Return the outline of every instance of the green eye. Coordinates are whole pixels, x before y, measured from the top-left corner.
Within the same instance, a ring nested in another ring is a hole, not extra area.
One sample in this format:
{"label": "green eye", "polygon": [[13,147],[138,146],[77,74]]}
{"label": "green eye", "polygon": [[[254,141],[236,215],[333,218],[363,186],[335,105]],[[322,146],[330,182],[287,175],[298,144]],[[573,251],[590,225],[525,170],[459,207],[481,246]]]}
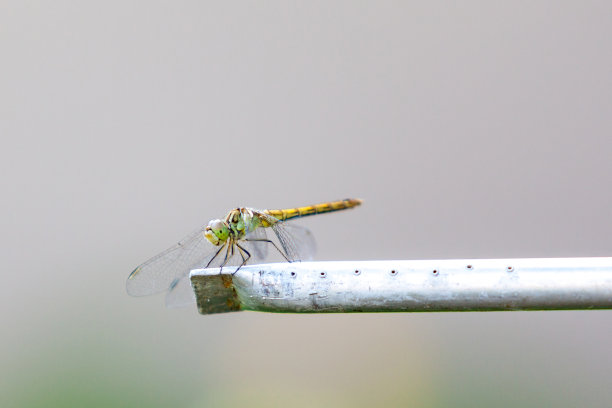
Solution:
{"label": "green eye", "polygon": [[228,238],[229,234],[229,229],[225,223],[223,221],[219,220],[213,220],[209,225],[214,233],[218,238],[219,240],[224,241]]}

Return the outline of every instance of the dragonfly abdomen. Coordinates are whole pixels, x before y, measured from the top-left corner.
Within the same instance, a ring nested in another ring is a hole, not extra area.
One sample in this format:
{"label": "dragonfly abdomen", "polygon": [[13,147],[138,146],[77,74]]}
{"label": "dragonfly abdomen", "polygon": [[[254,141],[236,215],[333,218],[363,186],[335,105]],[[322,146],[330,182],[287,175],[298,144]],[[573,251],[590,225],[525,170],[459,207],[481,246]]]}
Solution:
{"label": "dragonfly abdomen", "polygon": [[342,210],[355,207],[361,204],[362,200],[349,198],[347,199],[322,203],[302,207],[287,209],[264,210],[263,212],[272,216],[281,221],[285,221],[294,218]]}

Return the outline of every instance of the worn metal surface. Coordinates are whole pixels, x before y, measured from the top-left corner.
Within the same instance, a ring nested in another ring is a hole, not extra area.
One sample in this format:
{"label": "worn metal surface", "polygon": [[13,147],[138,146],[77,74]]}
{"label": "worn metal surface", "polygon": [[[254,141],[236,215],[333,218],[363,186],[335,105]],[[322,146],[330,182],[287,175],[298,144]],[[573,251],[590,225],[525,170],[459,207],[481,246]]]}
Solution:
{"label": "worn metal surface", "polygon": [[580,309],[601,309],[612,308],[612,258],[551,258],[547,259],[485,259],[463,260],[368,261],[314,262],[278,263],[245,266],[232,276],[233,268],[225,268],[220,275],[218,269],[193,270],[190,274],[200,313],[204,314],[246,310],[278,312],[389,312],[529,310]]}

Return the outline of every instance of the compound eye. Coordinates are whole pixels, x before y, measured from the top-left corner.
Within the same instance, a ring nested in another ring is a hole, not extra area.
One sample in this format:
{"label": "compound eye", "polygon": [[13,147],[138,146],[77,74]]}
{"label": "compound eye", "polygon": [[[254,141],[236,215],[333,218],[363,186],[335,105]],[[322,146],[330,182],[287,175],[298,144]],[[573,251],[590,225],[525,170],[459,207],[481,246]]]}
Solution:
{"label": "compound eye", "polygon": [[208,226],[216,236],[217,236],[219,240],[224,241],[228,238],[229,234],[229,229],[225,222],[221,221],[223,220],[213,220],[209,222]]}
{"label": "compound eye", "polygon": [[216,219],[218,220],[214,220],[210,221],[207,227],[207,229],[211,229],[215,232],[216,232],[224,228],[224,223],[220,220]]}

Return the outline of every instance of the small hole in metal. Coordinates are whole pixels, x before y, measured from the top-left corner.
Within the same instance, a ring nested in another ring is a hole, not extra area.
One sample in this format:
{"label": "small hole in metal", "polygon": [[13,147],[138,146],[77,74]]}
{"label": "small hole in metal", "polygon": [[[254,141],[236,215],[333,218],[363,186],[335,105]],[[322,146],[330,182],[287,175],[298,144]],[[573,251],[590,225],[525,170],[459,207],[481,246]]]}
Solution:
{"label": "small hole in metal", "polygon": [[320,272],[320,277],[322,277],[322,278],[326,277],[327,273],[325,272]]}
{"label": "small hole in metal", "polygon": [[514,271],[514,267],[510,266],[508,266],[507,269],[508,272],[510,272]]}
{"label": "small hole in metal", "polygon": [[397,273],[397,271],[395,270],[391,270],[390,273],[392,275],[396,275]]}
{"label": "small hole in metal", "polygon": [[467,265],[467,269],[473,269],[473,265]]}
{"label": "small hole in metal", "polygon": [[354,273],[356,275],[358,275],[362,272],[359,270],[355,270]]}
{"label": "small hole in metal", "polygon": [[434,269],[433,272],[434,275],[437,275],[438,274],[438,270],[436,269]]}
{"label": "small hole in metal", "polygon": [[296,272],[293,271],[290,273],[291,277],[295,277],[297,275]]}

